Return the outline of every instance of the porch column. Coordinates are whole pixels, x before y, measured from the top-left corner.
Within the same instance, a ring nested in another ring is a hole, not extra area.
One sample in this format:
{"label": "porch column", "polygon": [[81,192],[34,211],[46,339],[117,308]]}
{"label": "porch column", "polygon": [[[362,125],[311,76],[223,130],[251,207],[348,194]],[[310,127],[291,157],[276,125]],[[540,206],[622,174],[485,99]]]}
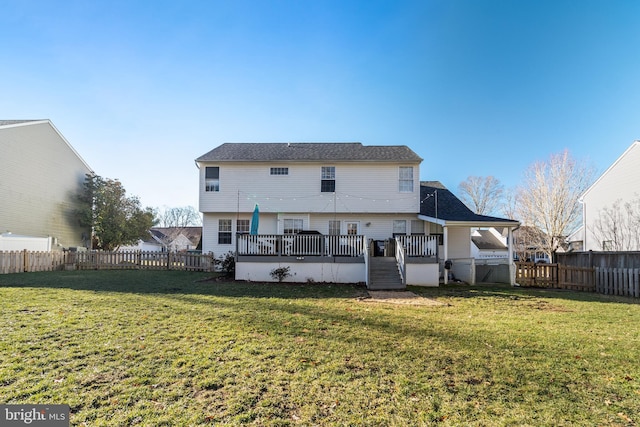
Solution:
{"label": "porch column", "polygon": [[[449,258],[448,251],[448,227],[444,225],[443,230],[443,237],[444,257],[444,261],[445,261]],[[448,284],[448,272],[447,270],[443,268],[444,284]]]}
{"label": "porch column", "polygon": [[508,227],[508,235],[507,239],[508,247],[508,266],[510,282],[511,286],[515,286],[516,267],[514,262],[513,251],[513,233],[514,227]]}
{"label": "porch column", "polygon": [[513,229],[512,227],[508,227],[508,235],[507,239],[508,247],[508,252],[509,264],[513,264]]}

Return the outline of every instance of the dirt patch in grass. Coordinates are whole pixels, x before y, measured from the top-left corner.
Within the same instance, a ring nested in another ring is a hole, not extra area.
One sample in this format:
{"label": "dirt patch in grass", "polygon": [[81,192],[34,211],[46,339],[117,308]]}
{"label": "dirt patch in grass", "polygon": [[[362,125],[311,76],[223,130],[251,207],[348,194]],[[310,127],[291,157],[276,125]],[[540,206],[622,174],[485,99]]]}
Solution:
{"label": "dirt patch in grass", "polygon": [[369,297],[362,298],[358,299],[363,302],[372,303],[382,303],[406,305],[427,306],[441,306],[446,304],[431,298],[426,298],[409,291],[368,291]]}

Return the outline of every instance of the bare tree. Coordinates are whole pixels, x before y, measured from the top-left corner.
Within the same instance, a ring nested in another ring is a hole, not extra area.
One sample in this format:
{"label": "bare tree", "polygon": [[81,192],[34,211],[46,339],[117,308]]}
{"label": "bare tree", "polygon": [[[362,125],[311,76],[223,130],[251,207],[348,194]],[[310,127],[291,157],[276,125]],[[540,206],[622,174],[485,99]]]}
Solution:
{"label": "bare tree", "polygon": [[518,220],[518,215],[517,211],[518,203],[518,196],[517,189],[513,188],[510,188],[504,191],[503,202],[500,207],[500,211],[506,218],[514,220]]}
{"label": "bare tree", "polygon": [[484,177],[472,176],[468,176],[467,179],[459,184],[459,189],[462,201],[471,209],[476,213],[482,215],[488,215],[494,213],[501,204],[504,192],[503,187],[495,177],[491,176]]}
{"label": "bare tree", "polygon": [[173,227],[182,228],[192,226],[202,226],[202,220],[200,215],[193,206],[187,206],[185,207],[163,208],[158,210],[157,219],[159,227]]}
{"label": "bare tree", "polygon": [[602,250],[623,251],[637,250],[640,246],[640,235],[637,231],[640,227],[640,197],[629,202],[625,203],[620,199],[613,203],[612,208],[604,207],[599,213],[597,218],[589,228],[598,241],[602,242]]}
{"label": "bare tree", "polygon": [[573,159],[569,152],[566,150],[558,154],[552,154],[546,162],[537,162],[531,165],[526,171],[523,185],[519,187],[517,195],[518,199],[517,212],[524,225],[536,227],[542,232],[540,247],[551,259],[553,254],[571,231],[579,224],[581,217],[581,207],[579,203],[579,198],[592,182],[594,175],[595,169],[591,166]]}

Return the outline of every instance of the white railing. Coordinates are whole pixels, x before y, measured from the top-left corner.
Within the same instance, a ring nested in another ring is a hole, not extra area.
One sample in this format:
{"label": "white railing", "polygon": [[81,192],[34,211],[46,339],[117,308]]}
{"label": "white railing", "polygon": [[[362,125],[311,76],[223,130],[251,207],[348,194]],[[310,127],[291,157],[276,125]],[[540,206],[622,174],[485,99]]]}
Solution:
{"label": "white railing", "polygon": [[407,257],[437,257],[438,245],[437,236],[419,235],[404,235],[396,237],[396,242],[402,246]]}
{"label": "white railing", "polygon": [[237,239],[237,255],[242,256],[272,255],[289,256],[338,256],[361,257],[364,253],[366,240],[364,236],[358,235],[321,235],[317,234],[307,235],[258,235],[238,234]]}
{"label": "white railing", "polygon": [[405,251],[403,246],[396,237],[396,260],[399,271],[402,280],[402,284],[406,286],[406,270]]}

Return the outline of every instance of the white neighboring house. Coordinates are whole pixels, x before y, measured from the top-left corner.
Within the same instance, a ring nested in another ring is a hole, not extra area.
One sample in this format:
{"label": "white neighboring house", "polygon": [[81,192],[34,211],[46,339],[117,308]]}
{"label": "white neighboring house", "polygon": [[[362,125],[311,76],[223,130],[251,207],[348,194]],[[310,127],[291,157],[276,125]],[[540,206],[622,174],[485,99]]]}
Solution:
{"label": "white neighboring house", "polygon": [[155,227],[149,230],[149,238],[144,240],[139,240],[137,244],[132,246],[123,246],[118,249],[121,251],[130,251],[134,250],[147,251],[154,251],[158,252],[163,251],[176,252],[196,250],[200,242],[202,231],[202,227],[196,226],[188,226],[186,227]]}
{"label": "white neighboring house", "polygon": [[[610,250],[609,243],[598,238],[593,232],[594,223],[598,218],[601,211],[605,208],[611,209],[618,199],[623,203],[632,201],[640,198],[640,141],[635,141],[585,192],[581,198],[583,213],[583,226],[569,237],[570,248],[577,250],[593,251]],[[640,250],[640,247],[631,247],[627,250]]]}
{"label": "white neighboring house", "polygon": [[506,236],[504,236],[494,228],[489,228],[487,229],[478,229],[472,230],[471,236],[472,244],[472,257],[476,259],[495,259],[502,258],[506,259],[508,256],[508,248]]}
{"label": "white neighboring house", "polygon": [[[0,120],[0,207],[0,232],[5,236],[5,240],[12,240],[12,248],[34,250],[32,243],[40,249],[44,246],[37,239],[51,239],[50,250],[74,247],[86,247],[90,242],[90,230],[79,225],[74,213],[77,207],[75,196],[81,189],[86,174],[93,173],[91,169],[70,144],[49,120]],[[22,237],[17,240],[5,233]]]}

